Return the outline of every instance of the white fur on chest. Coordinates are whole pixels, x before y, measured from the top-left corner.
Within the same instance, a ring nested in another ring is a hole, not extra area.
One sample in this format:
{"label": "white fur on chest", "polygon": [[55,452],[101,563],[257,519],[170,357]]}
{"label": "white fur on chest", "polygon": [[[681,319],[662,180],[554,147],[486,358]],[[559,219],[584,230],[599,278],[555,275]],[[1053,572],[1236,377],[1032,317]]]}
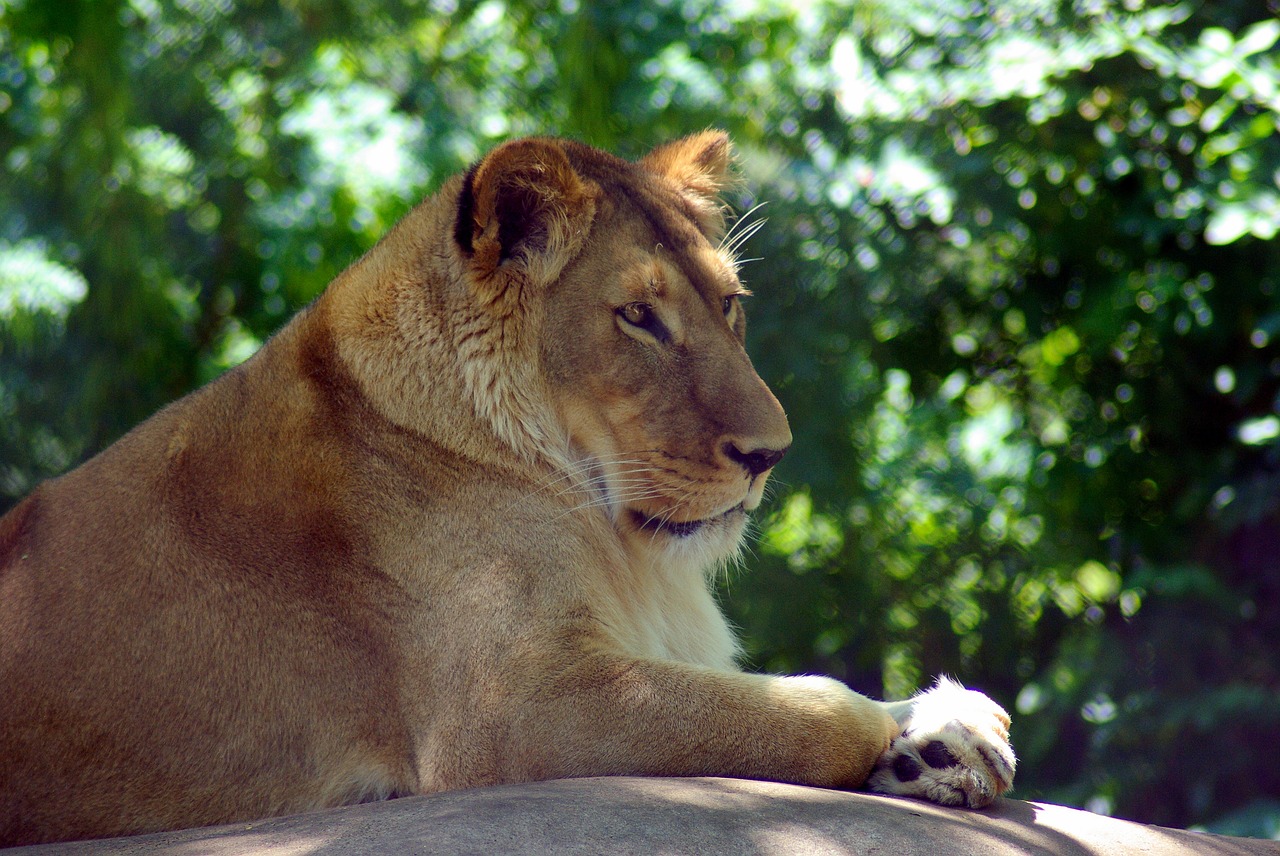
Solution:
{"label": "white fur on chest", "polygon": [[632,653],[638,656],[672,660],[719,669],[735,669],[740,648],[716,600],[712,585],[714,576],[706,571],[707,556],[698,544],[675,541],[656,549],[646,549],[641,555],[630,554],[632,578],[640,583],[630,608]]}

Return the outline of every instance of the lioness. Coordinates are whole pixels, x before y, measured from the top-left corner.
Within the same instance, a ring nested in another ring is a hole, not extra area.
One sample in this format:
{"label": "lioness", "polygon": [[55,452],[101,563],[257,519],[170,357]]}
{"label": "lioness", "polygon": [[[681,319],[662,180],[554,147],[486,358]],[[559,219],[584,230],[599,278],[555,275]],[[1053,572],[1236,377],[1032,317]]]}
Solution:
{"label": "lioness", "polygon": [[906,703],[873,702],[829,678],[750,675],[734,667],[737,647],[711,590],[715,570],[736,552],[770,471],[793,440],[783,411],[744,352],[743,290],[723,234],[720,193],[732,159],[726,135],[708,131],[658,148],[635,164],[568,140],[524,139],[501,146],[417,208],[242,366],[164,409],[75,471],[41,486],[0,521],[0,842],[7,844],[117,835],[285,814],[355,802],[497,783],[607,774],[739,776],[914,795],[949,804],[983,806],[1011,785],[1014,767],[1005,712],[984,696],[947,682]]}

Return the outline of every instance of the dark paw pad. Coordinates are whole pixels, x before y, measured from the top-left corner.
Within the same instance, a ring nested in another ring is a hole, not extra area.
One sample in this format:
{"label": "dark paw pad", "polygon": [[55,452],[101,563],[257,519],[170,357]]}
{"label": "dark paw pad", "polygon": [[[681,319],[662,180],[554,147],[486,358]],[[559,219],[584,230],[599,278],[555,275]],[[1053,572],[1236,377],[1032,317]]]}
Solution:
{"label": "dark paw pad", "polygon": [[957,765],[958,761],[942,741],[934,740],[923,747],[920,753],[921,758],[930,766],[937,769],[943,769]]}
{"label": "dark paw pad", "polygon": [[897,757],[893,762],[892,766],[895,777],[900,781],[907,782],[917,779],[920,775],[921,769],[918,763],[910,756],[904,754]]}

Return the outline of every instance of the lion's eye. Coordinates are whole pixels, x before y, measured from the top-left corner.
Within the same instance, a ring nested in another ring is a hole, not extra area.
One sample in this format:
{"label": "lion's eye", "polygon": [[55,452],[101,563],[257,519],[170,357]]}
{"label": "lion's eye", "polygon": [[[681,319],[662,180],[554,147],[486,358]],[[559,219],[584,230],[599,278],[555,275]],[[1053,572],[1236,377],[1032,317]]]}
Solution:
{"label": "lion's eye", "polygon": [[653,310],[650,305],[637,302],[625,304],[618,311],[626,321],[634,326],[645,328],[653,322]]}
{"label": "lion's eye", "polygon": [[669,338],[668,332],[657,316],[652,305],[641,302],[632,302],[619,307],[616,311],[620,318],[628,325],[644,331],[660,342],[666,342]]}
{"label": "lion's eye", "polygon": [[736,295],[729,295],[724,298],[722,304],[723,313],[727,317],[732,312],[735,300],[736,300]]}

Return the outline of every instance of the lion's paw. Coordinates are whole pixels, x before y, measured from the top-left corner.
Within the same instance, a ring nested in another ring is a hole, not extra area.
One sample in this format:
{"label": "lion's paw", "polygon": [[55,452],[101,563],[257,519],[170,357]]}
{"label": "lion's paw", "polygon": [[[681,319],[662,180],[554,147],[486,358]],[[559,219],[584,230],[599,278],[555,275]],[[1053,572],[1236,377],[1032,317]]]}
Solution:
{"label": "lion's paw", "polygon": [[1008,739],[1009,716],[1001,707],[979,692],[967,690],[959,684],[942,678],[935,687],[906,702],[889,706],[904,729],[875,764],[866,788],[883,793],[915,797],[946,805],[982,808],[1011,787],[1017,760]]}

